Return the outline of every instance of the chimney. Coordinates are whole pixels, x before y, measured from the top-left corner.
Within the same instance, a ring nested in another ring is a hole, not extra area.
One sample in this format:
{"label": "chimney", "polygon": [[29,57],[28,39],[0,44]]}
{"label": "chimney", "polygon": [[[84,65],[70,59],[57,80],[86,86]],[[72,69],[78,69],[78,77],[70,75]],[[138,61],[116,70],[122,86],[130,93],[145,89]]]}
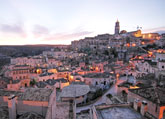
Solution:
{"label": "chimney", "polygon": [[138,106],[140,102],[139,99],[135,99],[134,101],[133,108],[137,111],[138,110]]}
{"label": "chimney", "polygon": [[12,95],[8,97],[8,105],[9,115],[9,119],[16,119],[16,96],[14,95]]}
{"label": "chimney", "polygon": [[141,107],[140,113],[144,116],[146,111],[147,111],[147,102],[145,101],[143,101]]}

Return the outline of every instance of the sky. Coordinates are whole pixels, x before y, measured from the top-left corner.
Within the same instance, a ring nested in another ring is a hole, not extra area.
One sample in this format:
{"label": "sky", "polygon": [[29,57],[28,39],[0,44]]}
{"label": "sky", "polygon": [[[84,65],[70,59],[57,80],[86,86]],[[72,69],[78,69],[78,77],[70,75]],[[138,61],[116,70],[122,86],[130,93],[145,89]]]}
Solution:
{"label": "sky", "polygon": [[100,34],[106,34],[104,33],[114,34],[114,29],[115,23],[118,19],[120,23],[120,29],[122,30],[133,31],[137,30],[137,26],[142,27],[142,33],[151,32],[165,32],[165,6],[165,0],[0,0],[0,45],[15,45],[38,44],[70,44],[74,40],[78,40],[87,37],[94,36]]}

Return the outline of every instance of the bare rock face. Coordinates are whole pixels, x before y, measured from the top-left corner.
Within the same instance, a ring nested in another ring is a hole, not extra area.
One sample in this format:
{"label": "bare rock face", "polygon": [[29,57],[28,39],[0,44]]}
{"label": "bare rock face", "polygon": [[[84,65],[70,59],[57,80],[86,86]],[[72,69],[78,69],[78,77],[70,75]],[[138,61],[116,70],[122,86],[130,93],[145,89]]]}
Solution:
{"label": "bare rock face", "polygon": [[8,107],[0,107],[0,119],[9,119],[9,117],[8,114],[9,116],[8,111]]}
{"label": "bare rock face", "polygon": [[20,115],[18,119],[44,119],[44,117],[38,114],[31,112],[26,112],[28,113],[23,113],[25,114]]}

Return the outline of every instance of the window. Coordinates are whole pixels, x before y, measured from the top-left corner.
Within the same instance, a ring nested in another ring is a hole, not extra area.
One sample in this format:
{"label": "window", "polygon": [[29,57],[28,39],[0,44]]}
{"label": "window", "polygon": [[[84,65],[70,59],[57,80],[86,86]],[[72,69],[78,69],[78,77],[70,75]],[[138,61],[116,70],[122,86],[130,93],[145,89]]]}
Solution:
{"label": "window", "polygon": [[104,85],[106,85],[106,81],[104,81]]}
{"label": "window", "polygon": [[162,69],[164,69],[164,66],[162,66]]}
{"label": "window", "polygon": [[149,72],[148,68],[146,71]]}

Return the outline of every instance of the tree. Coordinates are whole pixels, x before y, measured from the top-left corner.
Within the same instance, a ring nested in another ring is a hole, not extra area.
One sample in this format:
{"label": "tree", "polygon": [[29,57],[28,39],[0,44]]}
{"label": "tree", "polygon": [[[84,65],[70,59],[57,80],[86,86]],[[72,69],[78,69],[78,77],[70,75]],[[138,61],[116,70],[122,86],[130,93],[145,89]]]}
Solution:
{"label": "tree", "polygon": [[36,82],[34,79],[30,81],[30,85],[33,86],[37,83]]}
{"label": "tree", "polygon": [[109,54],[108,50],[105,50],[103,54],[108,55],[109,55]]}
{"label": "tree", "polygon": [[113,97],[112,94],[107,94],[106,96],[111,99]]}
{"label": "tree", "polygon": [[111,54],[115,55],[114,56],[115,59],[118,55],[117,51],[113,48],[111,51]]}

